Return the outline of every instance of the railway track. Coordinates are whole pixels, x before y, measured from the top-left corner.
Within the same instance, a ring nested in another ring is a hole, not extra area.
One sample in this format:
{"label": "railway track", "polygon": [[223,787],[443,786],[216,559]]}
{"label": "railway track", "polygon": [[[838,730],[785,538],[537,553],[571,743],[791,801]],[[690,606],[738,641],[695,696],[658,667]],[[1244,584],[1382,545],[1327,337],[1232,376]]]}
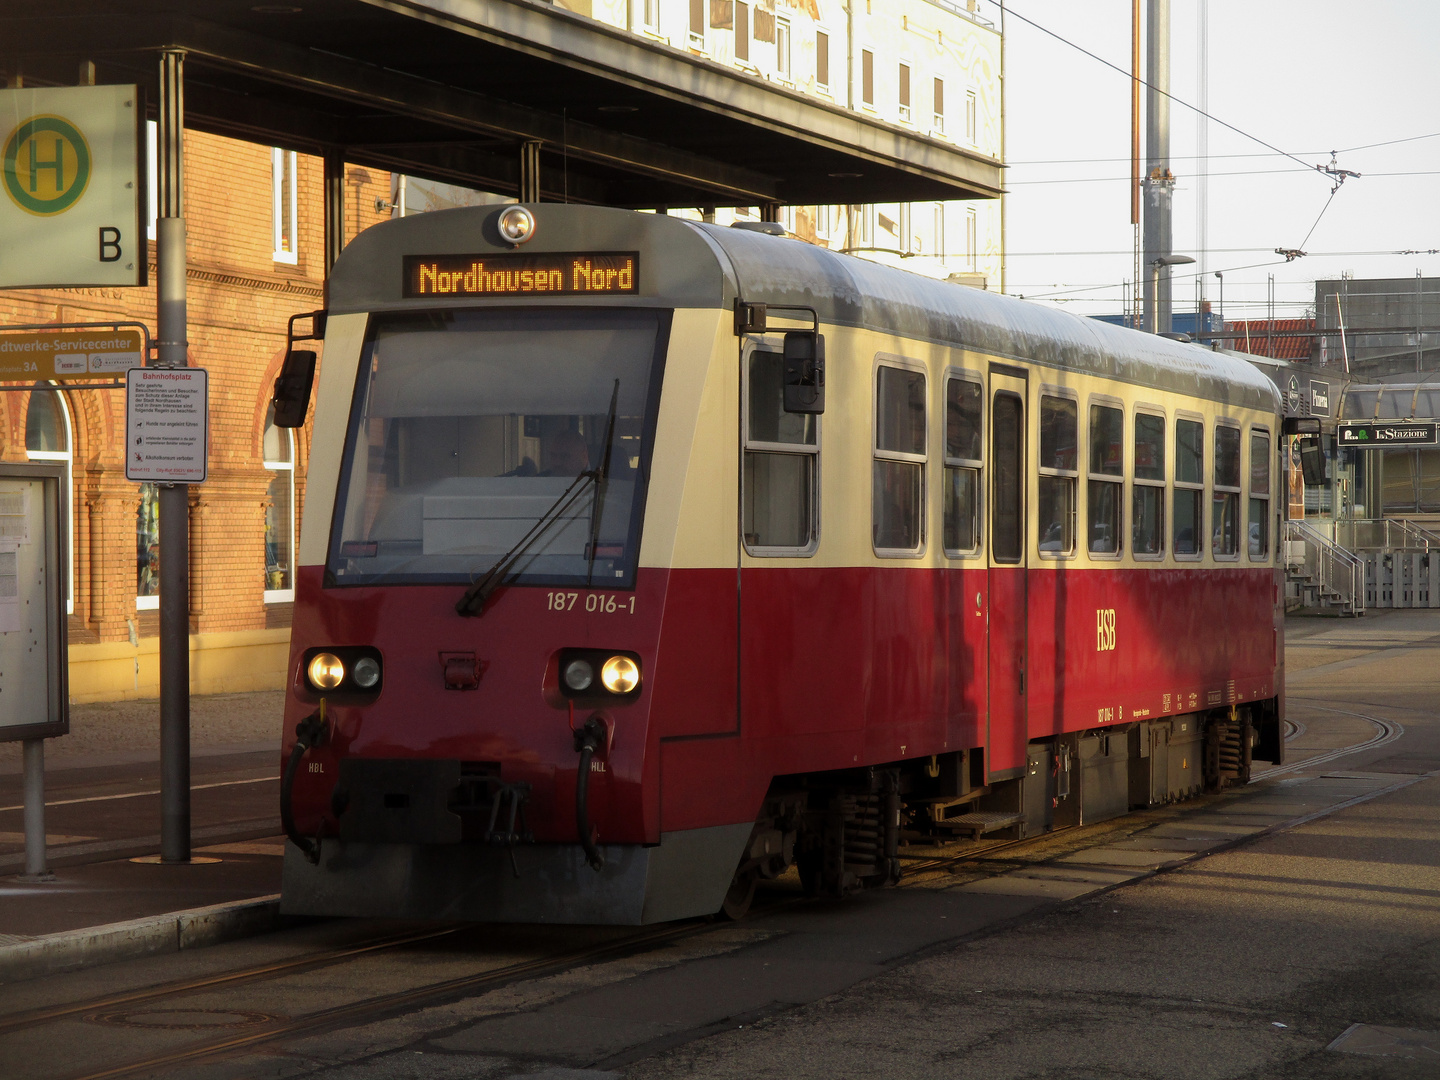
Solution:
{"label": "railway track", "polygon": [[[476,973],[364,998],[297,1016],[264,1017],[240,1030],[231,1029],[186,1045],[99,1069],[72,1074],[65,1080],[110,1080],[155,1075],[176,1067],[229,1058],[296,1038],[357,1025],[456,1000],[521,981],[553,975],[588,964],[619,959],[709,931],[715,924],[706,919],[643,930],[584,948],[556,952]],[[169,982],[64,1004],[31,1009],[0,1018],[0,1035],[77,1017],[105,1024],[121,1009],[184,999],[205,992],[332,967],[377,953],[441,940],[465,929],[459,924],[377,936],[348,946],[196,978]],[[1006,855],[1021,856],[1028,849],[1064,834],[1050,832],[1040,837],[998,841],[949,856],[905,858],[905,870],[913,885],[918,876],[996,861]],[[1265,770],[1253,780],[1326,763],[1398,739],[1405,729],[1398,723],[1348,710],[1325,708],[1326,712],[1355,717],[1373,724],[1376,732],[1365,740],[1323,753],[1296,765]],[[1265,834],[1290,828],[1392,790],[1393,786],[1273,825]],[[759,905],[754,912],[759,916],[812,901],[794,896]],[[1287,736],[1288,741],[1304,733],[1305,725],[1296,723]],[[1107,843],[1112,832],[1097,828],[1096,843]]]}

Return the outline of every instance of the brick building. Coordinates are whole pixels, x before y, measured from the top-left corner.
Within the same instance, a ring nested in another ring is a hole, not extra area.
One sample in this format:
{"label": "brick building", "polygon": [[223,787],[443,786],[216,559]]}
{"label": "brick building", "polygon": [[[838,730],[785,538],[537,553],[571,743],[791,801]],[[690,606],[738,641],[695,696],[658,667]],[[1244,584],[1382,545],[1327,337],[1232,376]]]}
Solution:
{"label": "brick building", "polygon": [[[198,693],[280,686],[288,644],[295,541],[304,498],[308,429],[286,430],[267,425],[268,396],[284,354],[288,316],[321,307],[323,274],[322,164],[318,159],[189,130],[185,150],[185,216],[187,221],[189,362],[211,372],[209,480],[190,489],[192,688]],[[156,502],[153,489],[125,480],[123,456],[124,390],[59,389],[0,393],[0,455],[6,460],[59,460],[69,465],[72,492],[67,593],[72,698],[77,701],[154,696],[158,691],[158,627]],[[154,243],[149,288],[10,290],[0,291],[0,325],[64,322],[137,321],[155,327]],[[390,176],[352,167],[346,174],[347,237],[389,214],[375,204],[388,198]]]}

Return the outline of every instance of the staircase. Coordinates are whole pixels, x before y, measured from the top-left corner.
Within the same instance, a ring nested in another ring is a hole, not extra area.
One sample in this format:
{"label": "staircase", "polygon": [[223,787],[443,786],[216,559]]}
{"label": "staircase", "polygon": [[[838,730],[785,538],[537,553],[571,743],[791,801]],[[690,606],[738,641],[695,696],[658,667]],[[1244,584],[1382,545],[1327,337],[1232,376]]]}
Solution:
{"label": "staircase", "polygon": [[1287,580],[1299,586],[1302,606],[1335,609],[1339,615],[1361,616],[1366,609],[1366,562],[1360,556],[1336,543],[1313,526],[1302,520],[1285,521],[1285,556]]}

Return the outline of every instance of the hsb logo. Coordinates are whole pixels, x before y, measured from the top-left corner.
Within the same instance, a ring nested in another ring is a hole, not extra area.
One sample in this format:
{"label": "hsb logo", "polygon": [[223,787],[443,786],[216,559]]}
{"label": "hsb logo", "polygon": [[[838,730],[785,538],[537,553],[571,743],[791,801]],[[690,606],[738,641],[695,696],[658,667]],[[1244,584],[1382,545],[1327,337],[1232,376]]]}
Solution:
{"label": "hsb logo", "polygon": [[1097,609],[1097,651],[1113,651],[1116,647],[1116,609]]}

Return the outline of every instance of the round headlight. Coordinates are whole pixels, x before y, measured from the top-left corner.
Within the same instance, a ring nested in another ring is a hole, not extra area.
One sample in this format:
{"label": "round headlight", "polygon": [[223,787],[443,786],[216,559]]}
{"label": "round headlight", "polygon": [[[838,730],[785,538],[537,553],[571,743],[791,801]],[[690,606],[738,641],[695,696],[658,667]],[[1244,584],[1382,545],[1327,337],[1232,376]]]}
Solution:
{"label": "round headlight", "polygon": [[569,662],[565,667],[563,674],[564,683],[570,690],[579,692],[587,689],[592,685],[594,678],[593,666],[588,661],[581,659],[577,659]]}
{"label": "round headlight", "polygon": [[315,655],[310,662],[307,669],[308,681],[316,688],[322,690],[334,690],[344,680],[345,670],[342,662],[336,655],[326,652],[322,652]]}
{"label": "round headlight", "polygon": [[498,229],[502,238],[509,243],[517,245],[524,243],[533,237],[536,226],[534,217],[528,209],[518,205],[512,205],[501,213],[497,221]]}
{"label": "round headlight", "polygon": [[368,690],[376,686],[380,678],[381,671],[379,661],[373,657],[365,656],[356,660],[352,671],[352,680],[359,688]]}
{"label": "round headlight", "polygon": [[601,671],[601,680],[607,690],[615,694],[628,694],[638,686],[640,681],[640,673],[638,665],[627,656],[613,656],[605,661]]}

